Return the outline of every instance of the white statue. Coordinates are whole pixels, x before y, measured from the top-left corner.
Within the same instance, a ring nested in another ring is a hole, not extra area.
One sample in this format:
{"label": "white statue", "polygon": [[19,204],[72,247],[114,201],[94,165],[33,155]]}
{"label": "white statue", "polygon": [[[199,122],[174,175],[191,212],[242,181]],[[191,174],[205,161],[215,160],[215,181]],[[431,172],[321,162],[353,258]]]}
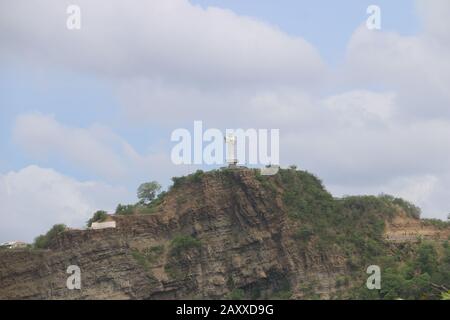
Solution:
{"label": "white statue", "polygon": [[227,134],[229,135],[226,135],[225,140],[227,148],[227,158],[226,160],[230,167],[234,167],[236,166],[238,162],[237,157],[237,137],[231,134]]}

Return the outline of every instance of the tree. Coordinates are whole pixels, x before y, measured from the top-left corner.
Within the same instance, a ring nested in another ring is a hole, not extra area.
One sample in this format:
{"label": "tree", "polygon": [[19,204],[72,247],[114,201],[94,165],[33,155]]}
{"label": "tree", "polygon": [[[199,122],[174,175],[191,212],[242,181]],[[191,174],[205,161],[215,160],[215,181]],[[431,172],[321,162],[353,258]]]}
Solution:
{"label": "tree", "polygon": [[34,248],[41,249],[47,248],[51,241],[59,234],[63,232],[67,229],[67,226],[63,224],[57,224],[52,227],[45,235],[41,235],[36,238],[33,244]]}
{"label": "tree", "polygon": [[434,246],[430,243],[424,243],[420,245],[418,251],[418,255],[416,259],[416,267],[423,273],[427,273],[431,276],[435,272],[438,264],[438,258],[436,250]]}
{"label": "tree", "polygon": [[147,205],[149,205],[153,199],[154,199],[161,188],[161,185],[155,181],[151,181],[153,182],[149,182],[141,184],[138,189],[137,194],[139,201],[140,199],[140,204]]}
{"label": "tree", "polygon": [[135,206],[133,205],[126,205],[118,204],[118,205],[115,212],[116,215],[130,215],[134,214],[135,210]]}

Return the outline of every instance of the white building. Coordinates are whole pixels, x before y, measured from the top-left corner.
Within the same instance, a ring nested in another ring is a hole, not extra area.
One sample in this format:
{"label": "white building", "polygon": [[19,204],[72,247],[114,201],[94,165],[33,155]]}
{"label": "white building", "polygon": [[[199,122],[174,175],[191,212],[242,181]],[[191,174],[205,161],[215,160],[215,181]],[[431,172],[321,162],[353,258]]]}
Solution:
{"label": "white building", "polygon": [[19,248],[23,248],[27,247],[27,244],[23,242],[19,241],[9,241],[11,242],[7,242],[0,244],[0,248],[14,249]]}
{"label": "white building", "polygon": [[107,221],[103,222],[93,222],[91,226],[91,229],[95,230],[106,229],[112,228],[116,228],[116,222],[114,221]]}

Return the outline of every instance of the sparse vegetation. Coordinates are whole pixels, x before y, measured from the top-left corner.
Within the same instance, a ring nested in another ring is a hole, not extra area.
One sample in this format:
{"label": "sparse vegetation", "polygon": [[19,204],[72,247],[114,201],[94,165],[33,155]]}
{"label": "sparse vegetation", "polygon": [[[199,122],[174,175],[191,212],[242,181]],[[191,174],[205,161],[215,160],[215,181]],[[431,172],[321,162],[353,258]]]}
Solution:
{"label": "sparse vegetation", "polygon": [[288,290],[281,290],[283,291],[278,291],[273,294],[270,298],[270,299],[279,300],[289,300],[292,296],[292,291]]}
{"label": "sparse vegetation", "polygon": [[132,250],[132,255],[135,260],[147,270],[148,270],[151,264],[154,263],[159,259],[160,259],[164,252],[164,246],[162,245],[158,245],[156,246],[150,247],[145,249],[141,251],[137,250]]}
{"label": "sparse vegetation", "polygon": [[148,261],[152,263],[160,259],[163,254],[165,249],[163,245],[158,245],[146,249],[145,251],[144,249],[144,255]]}
{"label": "sparse vegetation", "polygon": [[167,194],[167,192],[163,191],[152,201],[147,205],[139,205],[135,206],[135,213],[138,214],[152,214],[156,212],[163,202]]}
{"label": "sparse vegetation", "polygon": [[421,215],[421,209],[413,204],[405,200],[400,198],[396,198],[392,196],[384,194],[383,194],[378,197],[383,200],[384,200],[389,203],[396,205],[403,209],[406,213],[409,216],[413,218],[419,219]]}
{"label": "sparse vegetation", "polygon": [[132,253],[132,256],[136,261],[137,262],[146,269],[148,269],[148,265],[147,261],[145,257],[141,252],[137,250],[134,250],[130,253]]}
{"label": "sparse vegetation", "polygon": [[294,235],[295,239],[305,241],[309,241],[312,236],[313,236],[313,232],[312,228],[306,225],[305,225],[301,227],[300,227]]}
{"label": "sparse vegetation", "polygon": [[135,206],[133,205],[125,205],[119,204],[116,209],[115,214],[118,215],[130,215],[134,214],[135,210]]}
{"label": "sparse vegetation", "polygon": [[[173,184],[172,188],[176,188],[186,183],[199,183],[205,175],[206,173],[202,170],[197,170],[196,172],[187,176],[177,177],[173,177],[172,180]],[[213,174],[213,172],[209,172],[208,174]]]}
{"label": "sparse vegetation", "polygon": [[172,279],[183,279],[185,275],[175,266],[173,265],[165,265],[164,269],[166,274]]}
{"label": "sparse vegetation", "polygon": [[189,176],[189,179],[194,182],[197,183],[201,181],[204,175],[204,171],[202,170],[197,170],[194,174]]}
{"label": "sparse vegetation", "polygon": [[49,245],[52,240],[59,234],[63,232],[67,229],[66,225],[62,224],[57,224],[52,227],[45,235],[41,235],[35,238],[33,245],[33,248],[38,249],[44,249],[48,248]]}
{"label": "sparse vegetation", "polygon": [[133,250],[131,253],[133,258],[137,263],[143,267],[146,272],[146,277],[149,282],[155,284],[155,286],[158,282],[157,278],[154,275],[151,269],[151,265],[148,259],[145,254],[142,253],[137,250]]}
{"label": "sparse vegetation", "polygon": [[227,298],[230,300],[243,300],[245,296],[245,294],[244,290],[240,289],[234,289],[228,294]]}
{"label": "sparse vegetation", "polygon": [[187,250],[193,248],[197,248],[201,247],[201,241],[191,236],[185,236],[179,235],[181,236],[177,236],[172,240],[170,245],[171,249],[171,253],[177,255],[181,253],[185,250]]}
{"label": "sparse vegetation", "polygon": [[425,225],[429,225],[435,227],[439,229],[445,229],[450,227],[450,221],[444,221],[437,219],[424,219],[422,220]]}

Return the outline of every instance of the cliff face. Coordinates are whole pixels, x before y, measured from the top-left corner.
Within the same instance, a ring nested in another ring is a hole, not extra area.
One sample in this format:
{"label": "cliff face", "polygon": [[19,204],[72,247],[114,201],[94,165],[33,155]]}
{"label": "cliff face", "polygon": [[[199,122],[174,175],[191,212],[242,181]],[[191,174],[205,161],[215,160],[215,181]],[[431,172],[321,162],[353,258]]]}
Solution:
{"label": "cliff face", "polygon": [[[356,266],[350,262],[353,256],[338,246],[332,244],[324,250],[316,226],[305,236],[302,227],[310,224],[305,220],[292,219],[292,207],[285,200],[290,187],[279,175],[274,177],[259,177],[255,170],[238,169],[214,172],[191,177],[174,185],[155,208],[154,213],[128,216],[113,216],[117,224],[117,229],[93,230],[69,230],[58,235],[46,250],[0,250],[0,299],[196,299],[223,298],[237,292],[251,298],[330,298],[346,288],[336,282],[354,272],[365,274],[365,266],[363,260]],[[395,235],[404,221],[421,226],[420,220],[402,216],[400,208],[397,213],[386,219],[385,242],[389,242],[389,235]],[[70,290],[66,288],[67,268],[72,264],[81,268],[81,290]],[[306,187],[296,197],[305,196],[311,205],[321,201],[324,195],[320,194],[316,200]],[[441,238],[449,237],[447,230],[434,237]],[[376,213],[383,217],[383,212]]]}

